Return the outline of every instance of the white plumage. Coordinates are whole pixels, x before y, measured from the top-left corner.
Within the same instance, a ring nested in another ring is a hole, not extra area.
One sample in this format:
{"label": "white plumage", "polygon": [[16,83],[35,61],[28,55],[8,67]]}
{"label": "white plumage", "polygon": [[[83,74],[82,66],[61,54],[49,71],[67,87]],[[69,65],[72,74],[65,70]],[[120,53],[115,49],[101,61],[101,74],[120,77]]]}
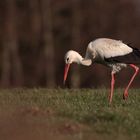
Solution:
{"label": "white plumage", "polygon": [[125,55],[130,53],[134,50],[133,49],[125,44],[121,41],[111,39],[103,38],[98,38],[100,39],[96,39],[95,41],[89,43],[87,50],[86,54],[87,53],[91,53],[91,51],[95,52],[95,53],[97,56],[98,58],[98,55],[103,58],[108,58],[112,57]]}
{"label": "white plumage", "polygon": [[125,90],[123,96],[125,100],[128,96],[128,90],[137,73],[138,73],[139,68],[134,64],[140,64],[140,52],[137,48],[133,48],[123,43],[122,41],[118,40],[111,39],[105,38],[99,38],[89,43],[87,48],[85,58],[82,57],[78,52],[71,50],[66,53],[65,58],[65,64],[66,62],[64,77],[64,83],[65,83],[70,64],[74,62],[80,64],[87,66],[91,65],[93,61],[93,63],[98,63],[102,64],[111,68],[111,78],[112,76],[111,83],[111,91],[109,95],[109,100],[110,104],[112,102],[113,92],[114,88],[115,80],[114,74],[117,72],[119,72],[122,68],[127,66],[128,65],[135,69],[135,72],[130,81],[128,85]]}

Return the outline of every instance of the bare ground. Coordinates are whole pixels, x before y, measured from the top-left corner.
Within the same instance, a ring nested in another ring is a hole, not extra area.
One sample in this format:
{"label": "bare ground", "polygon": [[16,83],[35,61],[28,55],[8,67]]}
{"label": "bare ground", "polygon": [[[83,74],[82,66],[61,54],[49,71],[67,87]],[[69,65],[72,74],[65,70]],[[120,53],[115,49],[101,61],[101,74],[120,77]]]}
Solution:
{"label": "bare ground", "polygon": [[79,139],[83,139],[84,137],[83,133],[89,129],[88,127],[82,124],[77,123],[67,119],[57,119],[55,115],[55,112],[49,108],[46,111],[42,110],[38,107],[28,107],[30,108],[24,107],[20,107],[22,108],[11,109],[7,108],[0,110],[0,139],[7,140],[45,140],[43,139],[52,140],[59,139],[63,140],[67,139],[67,140],[71,139],[75,140]]}

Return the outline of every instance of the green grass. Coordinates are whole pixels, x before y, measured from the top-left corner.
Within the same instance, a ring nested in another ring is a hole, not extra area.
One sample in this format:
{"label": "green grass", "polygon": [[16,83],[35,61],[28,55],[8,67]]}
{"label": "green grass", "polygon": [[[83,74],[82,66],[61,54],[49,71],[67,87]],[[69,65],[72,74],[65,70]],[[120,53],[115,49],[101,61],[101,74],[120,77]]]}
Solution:
{"label": "green grass", "polygon": [[[107,99],[109,90],[105,89],[42,89],[8,89],[6,90],[0,90],[0,118],[8,118],[2,120],[6,121],[13,118],[18,118],[19,121],[14,123],[14,125],[20,124],[22,119],[24,125],[17,128],[21,129],[28,127],[36,126],[34,131],[38,133],[42,139],[41,135],[44,135],[45,131],[44,127],[52,133],[57,135],[57,139],[75,139],[79,140],[84,139],[123,139],[121,140],[130,139],[140,139],[140,89],[131,89],[129,92],[129,98],[125,101],[122,99],[123,91],[122,89],[115,90],[112,104],[110,106]],[[49,136],[46,134],[45,138]],[[52,138],[49,134],[50,140]],[[26,140],[28,136],[27,134]]]}

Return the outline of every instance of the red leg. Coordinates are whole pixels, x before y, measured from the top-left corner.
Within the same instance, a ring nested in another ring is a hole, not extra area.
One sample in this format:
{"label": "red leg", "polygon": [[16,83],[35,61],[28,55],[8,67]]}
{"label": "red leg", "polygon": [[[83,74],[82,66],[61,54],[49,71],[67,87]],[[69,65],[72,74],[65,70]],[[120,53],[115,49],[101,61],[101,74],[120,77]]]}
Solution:
{"label": "red leg", "polygon": [[114,91],[115,78],[113,71],[111,74],[111,89],[109,97],[109,103],[111,104]]}
{"label": "red leg", "polygon": [[127,99],[128,95],[128,90],[133,81],[139,70],[139,67],[135,66],[134,64],[130,64],[131,67],[134,68],[135,72],[129,82],[129,83],[126,88],[123,95],[123,99]]}

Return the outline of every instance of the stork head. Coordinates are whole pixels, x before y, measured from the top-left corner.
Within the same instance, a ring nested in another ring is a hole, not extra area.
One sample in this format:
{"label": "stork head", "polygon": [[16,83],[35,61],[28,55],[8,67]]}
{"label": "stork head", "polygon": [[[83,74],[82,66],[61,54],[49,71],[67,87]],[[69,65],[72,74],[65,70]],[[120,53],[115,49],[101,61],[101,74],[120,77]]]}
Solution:
{"label": "stork head", "polygon": [[93,61],[89,58],[83,58],[78,52],[71,50],[67,52],[65,56],[65,66],[64,75],[64,79],[63,83],[64,81],[64,85],[67,77],[67,75],[69,70],[70,64],[74,62],[74,63],[81,64],[85,66],[90,66],[92,62]]}
{"label": "stork head", "polygon": [[65,85],[66,78],[67,80],[67,75],[69,70],[70,64],[74,62],[75,63],[81,64],[79,63],[81,62],[83,58],[82,57],[78,52],[71,50],[67,52],[64,59],[65,59],[65,64],[64,77],[64,81],[63,81]]}

